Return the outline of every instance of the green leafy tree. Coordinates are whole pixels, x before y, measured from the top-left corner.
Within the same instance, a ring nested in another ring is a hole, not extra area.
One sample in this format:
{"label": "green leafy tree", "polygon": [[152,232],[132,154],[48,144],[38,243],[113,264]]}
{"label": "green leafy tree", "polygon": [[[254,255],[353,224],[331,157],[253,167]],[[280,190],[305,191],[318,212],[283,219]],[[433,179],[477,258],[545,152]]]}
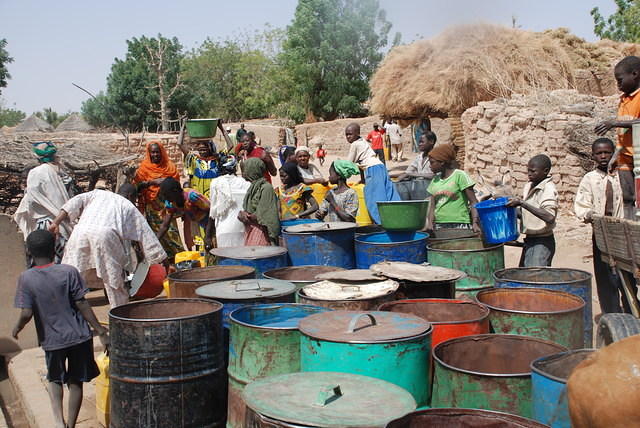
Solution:
{"label": "green leafy tree", "polygon": [[287,39],[284,44],[282,62],[290,74],[292,86],[290,98],[300,100],[304,108],[314,115],[331,121],[340,115],[358,115],[363,113],[362,103],[369,97],[369,78],[384,56],[382,50],[387,44],[387,37],[392,25],[387,21],[385,11],[380,9],[378,0],[299,0],[293,22],[287,29]]}
{"label": "green leafy tree", "polygon": [[26,115],[25,113],[19,110],[11,108],[5,108],[0,105],[0,127],[5,126],[12,127],[18,125],[21,121],[25,119]]}
{"label": "green leafy tree", "polygon": [[[11,78],[7,68],[7,64],[13,62],[13,58],[9,56],[9,54],[6,48],[7,43],[6,39],[0,39],[0,88],[3,88],[7,86],[7,80]],[[1,89],[0,92],[1,95]]]}
{"label": "green leafy tree", "polygon": [[44,120],[55,128],[70,115],[70,113],[60,114],[55,111],[50,107],[42,109],[44,110],[35,113],[36,116]]}
{"label": "green leafy tree", "polygon": [[98,128],[105,128],[113,126],[113,121],[109,115],[108,108],[108,99],[102,90],[93,98],[89,98],[82,103],[81,110],[82,115],[91,126]]}
{"label": "green leafy tree", "polygon": [[619,41],[640,43],[640,0],[614,0],[617,6],[617,10],[606,19],[600,13],[599,8],[595,7],[590,11],[594,21],[594,33],[604,40],[604,38]]}

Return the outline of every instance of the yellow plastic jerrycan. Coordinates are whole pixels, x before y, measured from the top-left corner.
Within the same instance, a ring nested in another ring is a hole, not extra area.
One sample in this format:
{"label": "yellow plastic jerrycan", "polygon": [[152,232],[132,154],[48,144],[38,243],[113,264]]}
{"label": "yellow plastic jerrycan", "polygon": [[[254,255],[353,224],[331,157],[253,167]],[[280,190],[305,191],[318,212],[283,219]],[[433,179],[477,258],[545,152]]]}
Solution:
{"label": "yellow plastic jerrycan", "polygon": [[105,427],[109,426],[110,415],[109,411],[110,401],[109,360],[108,355],[103,351],[96,359],[96,363],[99,369],[100,373],[96,380],[96,413],[98,422]]}
{"label": "yellow plastic jerrycan", "polygon": [[364,226],[374,224],[368,212],[365,201],[364,194],[364,189],[365,185],[361,183],[356,184],[348,184],[351,188],[355,190],[358,196],[358,200],[359,204],[358,212],[356,216],[356,223],[360,226]]}
{"label": "yellow plastic jerrycan", "polygon": [[313,190],[312,195],[318,204],[319,206],[323,201],[325,197],[325,196],[328,191],[337,186],[333,185],[325,186],[321,184],[315,183],[310,185],[310,186]]}
{"label": "yellow plastic jerrycan", "polygon": [[[204,256],[198,251],[184,251],[176,254],[175,257],[175,264],[185,261],[198,260],[201,267],[207,266],[205,264]],[[194,244],[198,245],[196,241],[200,239],[199,237],[194,237]]]}

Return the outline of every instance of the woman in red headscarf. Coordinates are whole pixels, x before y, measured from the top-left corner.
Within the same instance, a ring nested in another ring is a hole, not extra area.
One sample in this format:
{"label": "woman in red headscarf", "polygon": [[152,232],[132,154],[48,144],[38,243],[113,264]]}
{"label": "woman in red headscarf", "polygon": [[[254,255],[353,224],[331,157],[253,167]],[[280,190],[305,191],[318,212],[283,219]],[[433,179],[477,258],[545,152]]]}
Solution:
{"label": "woman in red headscarf", "polygon": [[[171,161],[165,148],[159,141],[151,141],[146,146],[145,158],[140,164],[134,178],[134,182],[138,185],[138,189],[140,194],[139,203],[141,209],[144,213],[149,224],[157,234],[163,222],[164,212],[163,202],[158,199],[159,187],[165,178],[171,177],[178,181],[180,177],[175,164]],[[176,253],[183,251],[180,236],[174,219],[165,234],[159,239],[171,262]]]}

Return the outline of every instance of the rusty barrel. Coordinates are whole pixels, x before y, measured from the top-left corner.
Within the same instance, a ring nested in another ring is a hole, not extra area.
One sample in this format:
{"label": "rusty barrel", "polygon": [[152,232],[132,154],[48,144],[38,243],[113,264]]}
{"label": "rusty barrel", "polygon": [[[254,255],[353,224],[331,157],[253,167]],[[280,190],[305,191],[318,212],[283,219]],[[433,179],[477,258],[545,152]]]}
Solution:
{"label": "rusty barrel", "polygon": [[170,296],[178,298],[197,298],[195,291],[198,287],[214,282],[238,279],[244,279],[255,278],[255,269],[248,266],[211,266],[209,267],[197,268],[189,270],[176,272],[171,273],[168,277],[169,283]]}
{"label": "rusty barrel", "polygon": [[228,372],[229,378],[227,427],[240,427],[244,424],[246,406],[242,398],[242,392],[246,384],[254,380],[264,377],[300,371],[300,333],[298,329],[298,322],[309,315],[330,310],[314,306],[282,303],[284,304],[262,304],[235,309],[230,315],[230,339]]}
{"label": "rusty barrel", "polygon": [[567,292],[581,297],[585,304],[583,315],[584,323],[584,346],[588,348],[592,346],[593,329],[592,306],[592,283],[591,285],[592,274],[588,272],[580,270],[564,268],[544,267],[531,267],[527,268],[511,268],[495,271],[493,275],[496,287],[528,287],[543,288]]}
{"label": "rusty barrel", "polygon": [[584,321],[583,316],[585,303],[580,297],[569,293],[539,288],[493,288],[479,292],[476,298],[481,303],[487,306],[490,310],[489,318],[492,329],[495,333],[512,334],[531,336],[552,341],[572,349],[580,349],[583,344]]}
{"label": "rusty barrel", "polygon": [[110,428],[185,428],[218,427],[224,425],[226,410],[226,375],[224,367],[222,321],[222,306],[219,302],[196,299],[160,299],[127,304],[111,309],[109,313],[111,344],[110,351],[110,383],[111,389]]}
{"label": "rusty barrel", "polygon": [[495,271],[504,268],[504,244],[488,245],[478,238],[464,238],[460,239],[434,240],[429,243],[428,252],[428,261],[433,265],[459,270],[467,274],[466,278],[462,278],[456,282],[456,298],[464,295],[475,296],[478,291],[494,286],[494,281],[492,275]]}
{"label": "rusty barrel", "polygon": [[442,427],[469,428],[548,428],[548,426],[527,418],[505,413],[486,410],[472,409],[446,408],[436,408],[432,409],[420,410],[408,414],[401,418],[393,420],[387,424],[386,428]]}
{"label": "rusty barrel", "polygon": [[411,314],[422,318],[430,322],[433,327],[432,340],[432,348],[444,341],[453,338],[465,336],[489,333],[489,309],[485,306],[476,302],[466,300],[448,299],[409,299],[389,302],[381,305],[378,310]]}
{"label": "rusty barrel", "polygon": [[266,279],[272,279],[288,281],[295,284],[297,291],[305,286],[320,281],[314,278],[315,276],[322,273],[346,270],[343,268],[334,266],[314,265],[305,265],[303,266],[294,266],[275,269],[264,272],[263,275]]}
{"label": "rusty barrel", "polygon": [[532,414],[531,383],[531,362],[540,357],[566,351],[565,347],[552,342],[532,337],[512,335],[488,334],[461,337],[448,340],[435,347],[433,353],[435,367],[431,408],[446,407],[473,408],[500,411],[530,418]]}

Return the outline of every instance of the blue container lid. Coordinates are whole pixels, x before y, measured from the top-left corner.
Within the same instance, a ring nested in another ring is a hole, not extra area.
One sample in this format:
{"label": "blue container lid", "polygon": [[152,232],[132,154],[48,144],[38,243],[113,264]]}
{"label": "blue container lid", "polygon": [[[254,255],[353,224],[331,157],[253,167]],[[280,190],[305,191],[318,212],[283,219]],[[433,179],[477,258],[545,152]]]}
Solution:
{"label": "blue container lid", "polygon": [[247,306],[234,310],[230,315],[230,321],[250,327],[268,329],[293,330],[297,330],[300,321],[310,315],[322,312],[330,311],[332,309],[311,305],[287,303],[281,304],[262,304]]}
{"label": "blue container lid", "polygon": [[288,281],[260,279],[244,279],[218,282],[201,286],[194,291],[198,296],[213,299],[218,299],[230,301],[237,301],[279,297],[293,294],[296,290],[296,285]]}
{"label": "blue container lid", "polygon": [[242,246],[240,247],[231,247],[215,248],[210,251],[211,254],[219,257],[231,259],[250,259],[250,260],[267,258],[281,256],[287,253],[287,248],[276,246]]}
{"label": "blue container lid", "polygon": [[394,244],[407,243],[427,240],[429,236],[427,233],[410,231],[406,232],[397,231],[399,232],[390,232],[374,233],[365,235],[361,235],[355,238],[356,242],[375,244]]}
{"label": "blue container lid", "polygon": [[478,209],[486,209],[493,208],[506,207],[506,205],[509,200],[509,198],[505,197],[501,197],[494,200],[491,199],[479,202],[475,204],[475,208]]}

